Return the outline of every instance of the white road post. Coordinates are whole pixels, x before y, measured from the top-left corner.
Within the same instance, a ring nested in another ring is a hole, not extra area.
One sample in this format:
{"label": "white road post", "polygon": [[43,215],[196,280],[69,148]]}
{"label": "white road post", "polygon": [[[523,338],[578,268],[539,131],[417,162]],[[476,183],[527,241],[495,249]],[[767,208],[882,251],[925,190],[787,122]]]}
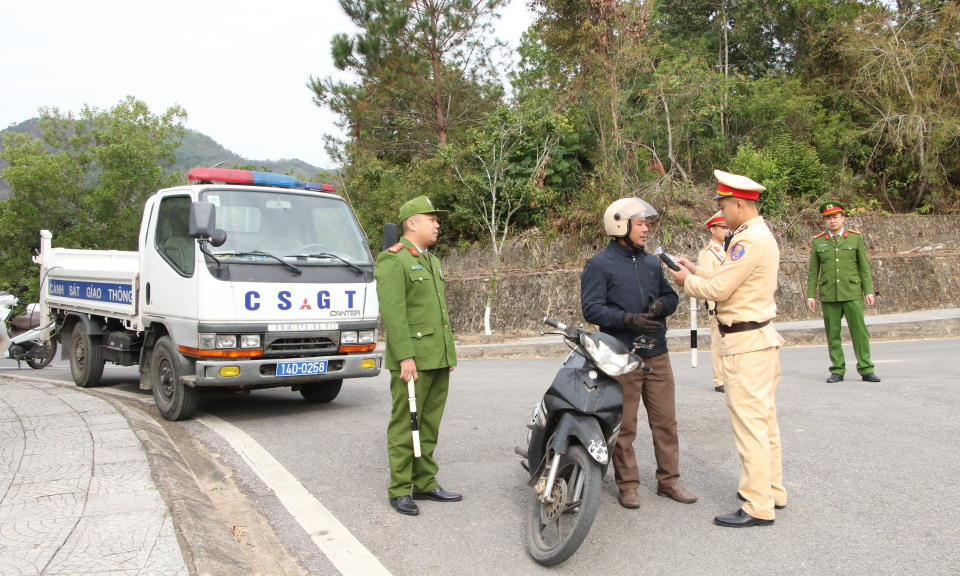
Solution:
{"label": "white road post", "polygon": [[692,297],[690,299],[690,316],[691,338],[691,367],[696,369],[698,365],[697,358],[697,299]]}

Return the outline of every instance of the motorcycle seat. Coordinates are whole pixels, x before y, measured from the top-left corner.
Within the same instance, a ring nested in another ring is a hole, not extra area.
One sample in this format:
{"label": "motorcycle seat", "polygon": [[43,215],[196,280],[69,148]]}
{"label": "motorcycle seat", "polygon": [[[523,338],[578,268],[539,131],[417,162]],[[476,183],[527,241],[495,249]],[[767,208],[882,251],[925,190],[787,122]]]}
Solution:
{"label": "motorcycle seat", "polygon": [[11,323],[13,327],[22,330],[28,330],[39,327],[40,323],[40,312],[39,310],[29,315],[16,316]]}

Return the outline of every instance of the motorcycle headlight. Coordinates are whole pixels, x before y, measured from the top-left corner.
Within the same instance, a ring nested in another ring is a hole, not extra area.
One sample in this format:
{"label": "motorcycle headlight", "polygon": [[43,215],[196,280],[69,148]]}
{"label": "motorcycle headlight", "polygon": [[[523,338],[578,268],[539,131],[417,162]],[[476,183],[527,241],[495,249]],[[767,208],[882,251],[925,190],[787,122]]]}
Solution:
{"label": "motorcycle headlight", "polygon": [[601,340],[598,345],[592,338],[585,335],[582,339],[584,347],[590,358],[596,365],[600,369],[605,373],[611,376],[620,376],[631,372],[635,370],[639,367],[639,361],[633,359],[629,353],[619,354],[615,353]]}

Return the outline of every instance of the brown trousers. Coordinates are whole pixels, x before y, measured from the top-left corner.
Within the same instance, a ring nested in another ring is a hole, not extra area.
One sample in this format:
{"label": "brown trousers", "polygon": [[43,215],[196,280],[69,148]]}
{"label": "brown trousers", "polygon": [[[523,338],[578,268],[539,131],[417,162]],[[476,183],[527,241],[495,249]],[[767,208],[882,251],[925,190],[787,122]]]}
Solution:
{"label": "brown trousers", "polygon": [[679,483],[679,451],[675,404],[675,383],[668,352],[660,355],[642,358],[644,362],[653,368],[650,374],[638,370],[616,379],[623,385],[624,413],[613,456],[616,483],[621,490],[637,489],[640,483],[638,466],[633,445],[636,436],[639,405],[642,398],[652,435],[657,466],[656,476],[659,487],[667,487]]}

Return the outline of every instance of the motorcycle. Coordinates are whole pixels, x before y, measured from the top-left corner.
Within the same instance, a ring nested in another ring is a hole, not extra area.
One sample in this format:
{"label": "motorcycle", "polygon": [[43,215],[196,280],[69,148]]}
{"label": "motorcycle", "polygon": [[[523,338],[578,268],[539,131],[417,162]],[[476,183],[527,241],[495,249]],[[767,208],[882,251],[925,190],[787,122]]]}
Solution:
{"label": "motorcycle", "polygon": [[[9,358],[19,361],[26,361],[29,366],[34,369],[41,369],[49,365],[55,357],[58,346],[57,340],[53,336],[48,342],[41,339],[42,332],[54,325],[54,321],[40,329],[40,308],[38,304],[27,304],[27,314],[14,317],[11,322],[11,329],[8,337],[6,327],[6,320],[13,308],[19,304],[19,298],[5,291],[0,291],[0,353],[0,358]],[[29,288],[25,285],[20,285],[19,290],[20,294]],[[8,339],[8,345],[4,346]]]}
{"label": "motorcycle", "polygon": [[647,336],[638,337],[631,351],[616,338],[598,331],[592,332],[545,317],[543,323],[560,330],[542,333],[561,335],[572,349],[543,398],[534,408],[527,434],[527,450],[515,447],[515,452],[527,461],[520,464],[531,474],[528,485],[534,488],[535,496],[531,501],[525,518],[525,533],[528,551],[535,561],[544,566],[561,564],[576,552],[592,526],[599,504],[602,480],[606,473],[619,431],[623,413],[623,388],[614,378],[641,369],[648,373],[652,370],[634,352],[639,348],[651,348],[656,342]]}

